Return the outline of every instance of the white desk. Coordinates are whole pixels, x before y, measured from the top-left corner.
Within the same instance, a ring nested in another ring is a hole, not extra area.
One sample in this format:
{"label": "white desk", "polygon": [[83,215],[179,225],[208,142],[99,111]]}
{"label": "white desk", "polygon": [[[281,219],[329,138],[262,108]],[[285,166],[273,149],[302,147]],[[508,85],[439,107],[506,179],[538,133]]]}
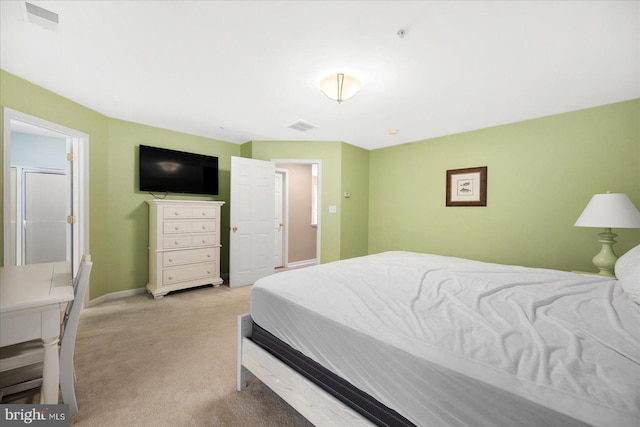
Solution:
{"label": "white desk", "polygon": [[40,338],[43,342],[44,352],[42,395],[45,404],[57,404],[59,384],[59,356],[58,345],[60,333],[60,324],[61,304],[73,300],[74,296],[69,262],[59,262],[18,266],[0,267],[0,347]]}

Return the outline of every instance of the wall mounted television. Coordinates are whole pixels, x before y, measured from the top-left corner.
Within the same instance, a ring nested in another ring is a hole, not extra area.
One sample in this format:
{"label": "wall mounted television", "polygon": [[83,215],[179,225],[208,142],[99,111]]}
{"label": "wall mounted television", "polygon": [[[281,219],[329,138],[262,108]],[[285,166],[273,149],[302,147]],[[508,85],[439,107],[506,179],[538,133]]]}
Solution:
{"label": "wall mounted television", "polygon": [[219,195],[218,180],[218,157],[185,152],[149,146],[140,145],[139,156],[139,191],[154,192],[181,193],[215,195]]}

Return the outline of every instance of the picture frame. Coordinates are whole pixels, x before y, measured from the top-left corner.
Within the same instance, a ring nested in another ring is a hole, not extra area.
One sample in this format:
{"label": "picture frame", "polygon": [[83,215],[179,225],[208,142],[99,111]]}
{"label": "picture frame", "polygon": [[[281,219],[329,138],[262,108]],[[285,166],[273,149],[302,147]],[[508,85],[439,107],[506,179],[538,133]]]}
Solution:
{"label": "picture frame", "polygon": [[449,170],[446,171],[446,207],[465,206],[487,206],[487,166],[479,167]]}

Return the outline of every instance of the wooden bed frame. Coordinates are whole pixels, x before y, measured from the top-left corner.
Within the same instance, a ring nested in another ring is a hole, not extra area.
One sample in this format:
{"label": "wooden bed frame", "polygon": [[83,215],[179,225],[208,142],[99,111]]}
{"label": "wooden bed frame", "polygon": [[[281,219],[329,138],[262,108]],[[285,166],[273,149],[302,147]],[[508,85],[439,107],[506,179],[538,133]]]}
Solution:
{"label": "wooden bed frame", "polygon": [[252,319],[249,313],[238,316],[238,352],[237,391],[243,391],[247,385],[247,381],[254,377],[260,380],[313,424],[319,426],[375,426],[371,422],[320,388],[250,340],[252,333]]}

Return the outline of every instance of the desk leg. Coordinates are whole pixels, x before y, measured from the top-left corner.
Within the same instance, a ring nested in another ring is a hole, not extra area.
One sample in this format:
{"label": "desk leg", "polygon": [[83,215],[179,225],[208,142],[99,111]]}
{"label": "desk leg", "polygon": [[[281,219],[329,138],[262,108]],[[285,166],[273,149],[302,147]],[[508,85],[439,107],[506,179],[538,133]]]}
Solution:
{"label": "desk leg", "polygon": [[44,350],[43,373],[43,378],[40,401],[44,404],[58,404],[59,378],[59,356],[58,347],[59,337],[57,336],[53,338],[43,339]]}

